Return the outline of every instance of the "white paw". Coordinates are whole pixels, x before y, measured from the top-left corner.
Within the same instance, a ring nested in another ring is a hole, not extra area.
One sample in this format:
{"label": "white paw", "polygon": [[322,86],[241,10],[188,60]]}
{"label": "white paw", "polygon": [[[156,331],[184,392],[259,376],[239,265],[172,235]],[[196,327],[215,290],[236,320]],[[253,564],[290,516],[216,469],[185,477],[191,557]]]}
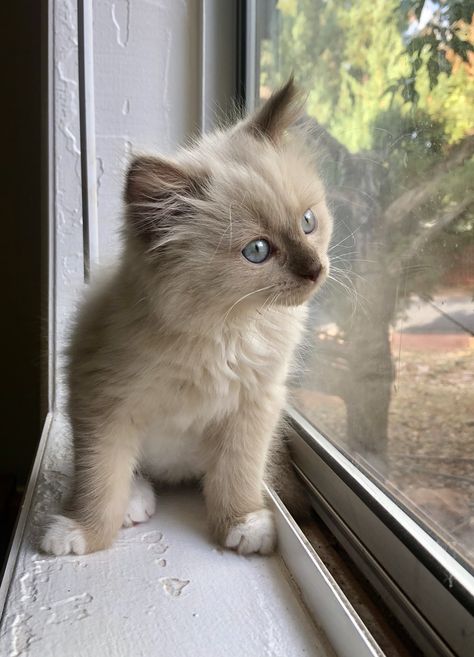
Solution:
{"label": "white paw", "polygon": [[276,528],[272,512],[267,509],[263,509],[247,515],[244,521],[232,527],[227,536],[225,542],[226,547],[237,550],[239,554],[248,554],[252,553],[269,554],[275,549],[276,541]]}
{"label": "white paw", "polygon": [[41,549],[45,552],[57,556],[66,555],[72,553],[79,555],[85,554],[87,550],[87,544],[81,527],[73,520],[61,515],[55,515],[52,518],[49,526],[41,542]]}
{"label": "white paw", "polygon": [[151,484],[146,480],[140,477],[133,479],[131,490],[130,498],[123,522],[122,527],[131,527],[133,524],[147,521],[155,512],[156,505],[154,492]]}

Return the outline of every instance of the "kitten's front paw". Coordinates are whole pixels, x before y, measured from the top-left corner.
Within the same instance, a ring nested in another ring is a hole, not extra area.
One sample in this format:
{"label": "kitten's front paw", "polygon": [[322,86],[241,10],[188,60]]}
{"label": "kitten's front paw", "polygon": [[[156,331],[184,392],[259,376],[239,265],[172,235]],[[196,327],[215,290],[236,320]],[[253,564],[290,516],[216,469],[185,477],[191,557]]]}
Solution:
{"label": "kitten's front paw", "polygon": [[154,492],[151,484],[143,478],[137,477],[132,484],[129,503],[125,514],[122,527],[130,527],[136,523],[146,522],[155,512],[156,504]]}
{"label": "kitten's front paw", "polygon": [[67,555],[71,553],[79,555],[85,554],[87,550],[87,543],[82,529],[78,523],[71,519],[61,515],[55,515],[52,518],[49,526],[41,541],[41,549],[45,552],[57,556]]}
{"label": "kitten's front paw", "polygon": [[258,511],[250,513],[246,516],[244,521],[232,527],[229,531],[225,540],[225,546],[229,548],[234,549],[240,554],[247,555],[245,554],[257,553],[268,555],[274,551],[276,544],[276,528],[273,513],[267,509],[262,509]]}

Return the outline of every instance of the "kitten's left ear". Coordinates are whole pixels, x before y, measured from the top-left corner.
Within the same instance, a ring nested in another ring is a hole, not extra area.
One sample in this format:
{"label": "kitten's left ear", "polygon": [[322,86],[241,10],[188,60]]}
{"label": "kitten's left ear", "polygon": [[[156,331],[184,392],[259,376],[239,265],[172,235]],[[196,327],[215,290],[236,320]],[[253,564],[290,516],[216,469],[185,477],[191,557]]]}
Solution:
{"label": "kitten's left ear", "polygon": [[274,92],[270,97],[255,113],[250,116],[244,124],[245,129],[251,132],[258,138],[268,138],[273,141],[277,142],[289,127],[294,122],[301,116],[305,99],[295,84],[293,76],[291,76],[284,86]]}

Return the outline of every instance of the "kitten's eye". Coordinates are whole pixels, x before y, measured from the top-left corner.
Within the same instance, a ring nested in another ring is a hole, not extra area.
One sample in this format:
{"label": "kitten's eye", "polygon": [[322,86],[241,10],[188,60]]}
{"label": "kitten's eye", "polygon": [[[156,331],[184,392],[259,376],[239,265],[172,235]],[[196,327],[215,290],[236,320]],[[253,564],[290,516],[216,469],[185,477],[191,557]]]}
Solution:
{"label": "kitten's eye", "polygon": [[253,263],[262,263],[269,257],[270,253],[270,245],[268,241],[262,239],[252,240],[249,244],[248,243],[242,251],[242,253],[246,259]]}
{"label": "kitten's eye", "polygon": [[302,227],[305,234],[309,234],[313,232],[317,227],[317,220],[314,214],[310,208],[304,214],[302,220]]}

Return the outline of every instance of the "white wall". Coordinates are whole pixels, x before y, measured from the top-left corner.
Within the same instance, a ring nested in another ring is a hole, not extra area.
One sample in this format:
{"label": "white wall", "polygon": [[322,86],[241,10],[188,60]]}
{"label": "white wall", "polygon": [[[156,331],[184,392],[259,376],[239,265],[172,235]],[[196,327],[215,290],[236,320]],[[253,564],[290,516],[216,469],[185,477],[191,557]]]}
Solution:
{"label": "white wall", "polygon": [[98,184],[98,208],[100,257],[106,257],[117,250],[117,225],[120,220],[122,187],[124,166],[131,151],[151,149],[166,153],[171,152],[198,128],[200,120],[199,112],[200,78],[200,0],[170,0],[162,2],[151,0],[94,0],[94,56],[96,141]]}

